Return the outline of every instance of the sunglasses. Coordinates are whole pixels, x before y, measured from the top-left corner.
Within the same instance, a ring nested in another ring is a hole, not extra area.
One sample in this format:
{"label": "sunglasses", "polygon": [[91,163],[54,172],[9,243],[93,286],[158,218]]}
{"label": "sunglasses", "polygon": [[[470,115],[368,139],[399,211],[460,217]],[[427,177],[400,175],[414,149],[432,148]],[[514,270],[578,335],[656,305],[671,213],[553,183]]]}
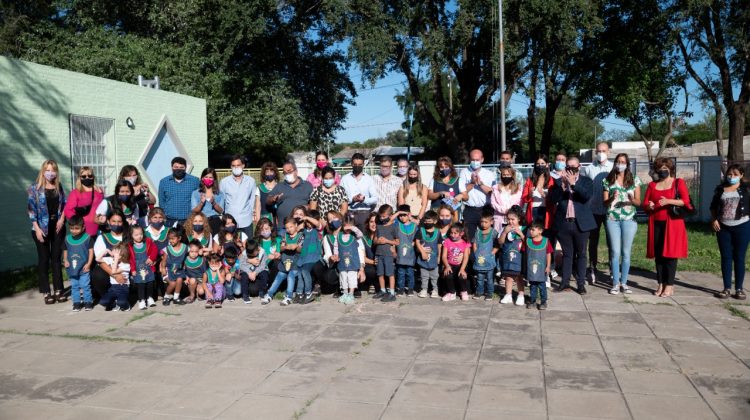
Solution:
{"label": "sunglasses", "polygon": [[81,174],[80,179],[94,179],[94,175],[82,175]]}

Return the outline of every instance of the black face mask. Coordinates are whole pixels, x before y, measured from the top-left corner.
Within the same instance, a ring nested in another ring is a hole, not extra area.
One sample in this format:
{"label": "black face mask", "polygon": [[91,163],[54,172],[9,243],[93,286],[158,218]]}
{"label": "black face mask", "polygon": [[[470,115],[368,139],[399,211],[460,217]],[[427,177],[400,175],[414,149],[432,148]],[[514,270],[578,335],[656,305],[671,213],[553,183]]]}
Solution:
{"label": "black face mask", "polygon": [[304,221],[300,218],[298,217],[294,219],[298,225],[299,224],[300,224]]}
{"label": "black face mask", "polygon": [[114,233],[121,233],[123,230],[123,226],[121,225],[111,225],[110,223],[109,227],[111,232]]}
{"label": "black face mask", "polygon": [[273,181],[277,178],[276,177],[275,175],[265,175],[265,180],[271,182],[269,181]]}
{"label": "black face mask", "polygon": [[81,184],[86,187],[91,187],[94,185],[95,181],[93,178],[84,178],[86,179],[81,179]]}
{"label": "black face mask", "polygon": [[409,177],[408,180],[409,183],[415,183],[417,182],[419,178],[417,177]]}
{"label": "black face mask", "polygon": [[441,169],[440,172],[441,176],[446,177],[450,175],[451,173],[451,169],[449,168],[443,168],[445,169]]}
{"label": "black face mask", "polygon": [[184,178],[186,174],[186,170],[184,169],[176,169],[172,171],[173,173],[173,177],[178,180],[180,180]]}
{"label": "black face mask", "polygon": [[234,233],[236,231],[237,227],[236,225],[230,225],[232,226],[227,226],[225,227],[225,231],[229,233]]}
{"label": "black face mask", "polygon": [[379,223],[379,224],[383,225],[387,224],[390,220],[390,218],[388,217],[380,217],[378,221]]}
{"label": "black face mask", "polygon": [[362,173],[364,167],[359,165],[357,165],[352,167],[352,171],[354,175],[358,175]]}
{"label": "black face mask", "polygon": [[164,222],[153,222],[155,223],[151,223],[151,226],[156,229],[158,230],[162,228],[164,226]]}
{"label": "black face mask", "polygon": [[440,224],[444,226],[448,225],[450,224],[452,219],[448,218],[446,219],[442,219],[441,217],[440,222]]}
{"label": "black face mask", "polygon": [[423,225],[425,229],[431,229],[435,227],[435,224],[431,222],[425,222]]}
{"label": "black face mask", "polygon": [[505,185],[506,185],[510,184],[513,180],[513,178],[511,177],[501,177],[501,182]]}
{"label": "black face mask", "polygon": [[670,174],[670,171],[668,170],[659,170],[661,171],[657,171],[657,173],[659,177],[659,179],[663,179],[661,180],[668,178]]}
{"label": "black face mask", "polygon": [[193,231],[197,233],[201,233],[203,231],[204,227],[204,225],[202,224],[193,224]]}
{"label": "black face mask", "polygon": [[541,175],[545,173],[546,169],[546,167],[539,165],[535,165],[534,170],[535,174],[537,175]]}

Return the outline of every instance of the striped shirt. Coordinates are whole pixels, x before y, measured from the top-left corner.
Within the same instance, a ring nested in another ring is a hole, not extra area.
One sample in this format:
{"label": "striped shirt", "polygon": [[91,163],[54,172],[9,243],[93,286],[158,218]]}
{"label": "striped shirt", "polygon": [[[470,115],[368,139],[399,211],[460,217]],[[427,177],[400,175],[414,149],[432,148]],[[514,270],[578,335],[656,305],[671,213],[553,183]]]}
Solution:
{"label": "striped shirt", "polygon": [[388,204],[395,210],[397,206],[397,197],[399,189],[403,185],[403,181],[401,178],[391,175],[387,180],[378,174],[373,177],[373,181],[376,189],[377,200],[376,209],[378,209],[384,204]]}

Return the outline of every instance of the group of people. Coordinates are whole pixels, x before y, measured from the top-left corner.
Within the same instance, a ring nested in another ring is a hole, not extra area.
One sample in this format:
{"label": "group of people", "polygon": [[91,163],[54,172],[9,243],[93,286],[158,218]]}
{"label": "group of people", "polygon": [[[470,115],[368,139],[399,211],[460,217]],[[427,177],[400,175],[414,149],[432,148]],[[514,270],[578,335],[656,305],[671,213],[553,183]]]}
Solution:
{"label": "group of people", "polygon": [[[267,305],[282,290],[281,305],[312,303],[322,293],[332,293],[348,305],[366,293],[387,303],[405,295],[446,300],[492,299],[496,282],[504,289],[500,303],[545,309],[551,282],[561,270],[558,292],[568,292],[574,275],[578,294],[586,294],[586,282],[596,283],[600,229],[606,229],[611,277],[610,294],[631,293],[627,285],[632,244],[638,227],[635,218],[638,206],[648,214],[648,257],[656,259],[657,296],[673,296],[677,260],[687,256],[687,235],[683,215],[692,209],[685,180],[676,178],[673,160],[660,158],[653,162],[654,181],[649,183],[642,200],[641,180],[633,173],[628,155],[620,154],[610,161],[608,143],[599,143],[593,164],[582,167],[578,157],[557,153],[552,161],[542,154],[535,161],[532,175],[525,179],[512,165],[513,154],[501,152],[498,170],[485,168],[482,150],[471,150],[469,166],[459,172],[449,157],[439,158],[429,183],[423,183],[418,164],[404,160],[380,159],[378,174],[365,174],[365,156],[353,154],[351,173],[337,174],[324,151],[317,153],[315,170],[302,180],[293,161],[286,161],[280,169],[272,162],[262,164],[259,183],[246,174],[243,156],[231,157],[231,175],[219,180],[215,169],[205,168],[199,178],[186,173],[186,160],[178,156],[171,161],[172,174],[159,181],[158,194],[152,194],[135,166],[123,166],[112,195],[105,198],[91,167],[78,168],[74,189],[65,194],[55,161],[45,161],[28,193],[28,211],[38,255],[39,289],[46,304],[67,301],[61,269],[67,270],[74,310],[92,310],[96,301],[107,310],[129,310],[134,303],[141,309],[152,308],[161,297],[163,305],[204,302],[206,308],[220,308],[225,300],[239,299],[249,304],[254,296]],[[750,236],[750,191],[741,166],[731,165],[710,206],[721,252],[724,289],[718,297],[743,299],[744,259]],[[553,257],[558,242],[563,253],[560,263]],[[733,270],[736,290],[730,290]],[[53,290],[48,281],[51,264]]]}

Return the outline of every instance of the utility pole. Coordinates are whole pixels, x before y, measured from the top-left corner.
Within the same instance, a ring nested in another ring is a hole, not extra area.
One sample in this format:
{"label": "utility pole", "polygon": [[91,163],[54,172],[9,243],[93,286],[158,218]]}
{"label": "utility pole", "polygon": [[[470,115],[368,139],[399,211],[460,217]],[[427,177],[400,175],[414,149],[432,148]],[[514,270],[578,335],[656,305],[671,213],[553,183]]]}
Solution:
{"label": "utility pole", "polygon": [[499,60],[500,72],[500,114],[501,126],[500,131],[501,147],[501,151],[507,150],[506,145],[506,132],[505,109],[504,88],[505,90],[504,71],[504,44],[503,21],[502,0],[498,0],[499,20],[499,43],[500,55]]}
{"label": "utility pole", "polygon": [[450,72],[449,72],[447,76],[449,85],[449,109],[451,112],[452,114],[452,78]]}

